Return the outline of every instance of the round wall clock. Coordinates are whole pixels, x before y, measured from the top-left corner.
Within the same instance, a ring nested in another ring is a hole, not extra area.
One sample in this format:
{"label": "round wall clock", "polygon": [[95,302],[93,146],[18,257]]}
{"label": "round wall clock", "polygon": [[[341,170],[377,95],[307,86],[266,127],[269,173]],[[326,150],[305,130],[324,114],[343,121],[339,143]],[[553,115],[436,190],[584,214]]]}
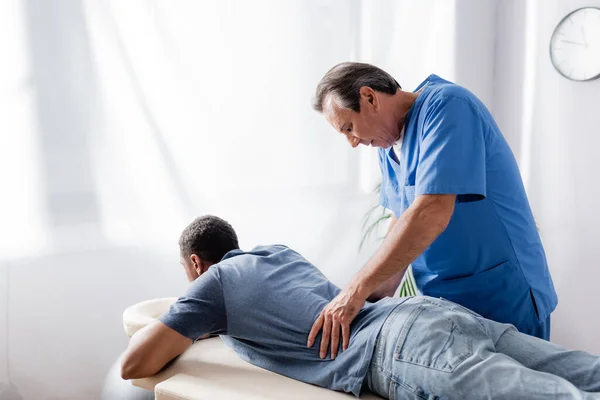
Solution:
{"label": "round wall clock", "polygon": [[554,30],[550,43],[550,58],[555,69],[566,78],[576,81],[589,81],[600,77],[600,8],[586,7],[575,10],[563,18]]}

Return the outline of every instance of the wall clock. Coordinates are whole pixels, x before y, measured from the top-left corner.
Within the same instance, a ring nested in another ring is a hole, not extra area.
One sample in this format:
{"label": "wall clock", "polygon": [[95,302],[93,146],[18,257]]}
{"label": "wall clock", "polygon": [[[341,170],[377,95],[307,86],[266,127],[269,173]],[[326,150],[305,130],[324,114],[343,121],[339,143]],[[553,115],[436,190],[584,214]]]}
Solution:
{"label": "wall clock", "polygon": [[566,78],[576,81],[589,81],[600,77],[600,8],[586,7],[575,10],[563,18],[554,30],[550,43],[550,58],[555,69]]}

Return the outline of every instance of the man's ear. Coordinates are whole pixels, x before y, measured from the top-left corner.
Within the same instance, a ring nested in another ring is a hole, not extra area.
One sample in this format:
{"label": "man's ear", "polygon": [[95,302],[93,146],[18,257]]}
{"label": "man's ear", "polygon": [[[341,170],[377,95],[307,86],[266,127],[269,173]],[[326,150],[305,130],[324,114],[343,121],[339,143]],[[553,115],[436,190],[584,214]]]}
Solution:
{"label": "man's ear", "polygon": [[198,255],[194,254],[193,253],[190,257],[191,262],[194,270],[197,274],[199,277],[202,273],[203,269],[203,264],[201,259]]}
{"label": "man's ear", "polygon": [[371,88],[367,86],[362,86],[359,91],[359,93],[362,100],[370,104],[373,109],[377,110],[379,107],[379,100],[375,91]]}

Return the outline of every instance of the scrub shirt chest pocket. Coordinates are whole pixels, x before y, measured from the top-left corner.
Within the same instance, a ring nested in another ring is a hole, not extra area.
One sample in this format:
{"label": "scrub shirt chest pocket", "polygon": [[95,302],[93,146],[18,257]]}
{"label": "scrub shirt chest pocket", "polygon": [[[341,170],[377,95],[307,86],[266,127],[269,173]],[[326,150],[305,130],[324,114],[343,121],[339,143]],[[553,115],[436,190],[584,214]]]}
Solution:
{"label": "scrub shirt chest pocket", "polygon": [[388,199],[389,207],[396,215],[398,217],[413,203],[415,196],[415,188],[414,173],[405,170],[404,166],[400,165],[393,160],[388,158],[388,174],[381,189],[385,191],[385,197]]}
{"label": "scrub shirt chest pocket", "polygon": [[403,196],[405,201],[407,205],[407,207],[411,205],[414,201],[415,197],[415,186],[413,181],[412,185],[407,185],[403,186]]}
{"label": "scrub shirt chest pocket", "polygon": [[408,149],[403,149],[403,155],[405,162],[398,166],[399,174],[399,186],[400,192],[407,209],[415,201],[415,196],[416,172],[417,168],[417,159],[412,157],[409,153],[411,148],[418,155],[418,146],[415,150],[414,145],[410,146],[410,141],[407,145]]}

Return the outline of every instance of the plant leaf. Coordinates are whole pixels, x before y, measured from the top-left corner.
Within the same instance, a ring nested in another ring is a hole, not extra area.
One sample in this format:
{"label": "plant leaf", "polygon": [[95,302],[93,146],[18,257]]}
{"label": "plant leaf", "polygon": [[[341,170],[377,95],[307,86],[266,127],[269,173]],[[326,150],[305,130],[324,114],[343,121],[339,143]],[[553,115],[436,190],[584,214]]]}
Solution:
{"label": "plant leaf", "polygon": [[392,214],[385,214],[379,217],[368,226],[363,236],[359,246],[359,251],[361,250],[365,242],[371,235],[376,229],[379,225],[382,222],[390,218]]}

